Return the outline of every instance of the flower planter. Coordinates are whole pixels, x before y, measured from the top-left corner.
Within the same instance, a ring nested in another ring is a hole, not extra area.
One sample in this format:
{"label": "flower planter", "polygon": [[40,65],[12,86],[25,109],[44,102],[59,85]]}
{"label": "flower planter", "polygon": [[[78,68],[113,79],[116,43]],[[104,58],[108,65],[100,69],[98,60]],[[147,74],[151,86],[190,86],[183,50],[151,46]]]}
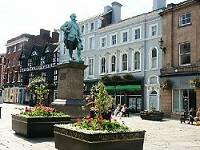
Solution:
{"label": "flower planter", "polygon": [[157,111],[153,112],[144,112],[144,111],[140,113],[140,116],[142,119],[156,121],[162,121],[163,117],[164,117],[164,113],[162,112]]}
{"label": "flower planter", "polygon": [[16,134],[22,135],[23,136],[32,138],[33,137],[50,137],[54,136],[53,129],[54,131],[54,126],[55,124],[68,123],[70,122],[70,117],[65,116],[61,117],[26,117],[18,115],[12,115],[12,130],[14,130]]}
{"label": "flower planter", "polygon": [[65,150],[66,148],[70,150],[142,150],[143,148],[143,143],[144,139],[145,131],[126,132],[116,133],[100,133],[96,132],[90,133],[64,128],[58,125],[56,125],[54,129],[55,141],[55,147],[59,150]]}

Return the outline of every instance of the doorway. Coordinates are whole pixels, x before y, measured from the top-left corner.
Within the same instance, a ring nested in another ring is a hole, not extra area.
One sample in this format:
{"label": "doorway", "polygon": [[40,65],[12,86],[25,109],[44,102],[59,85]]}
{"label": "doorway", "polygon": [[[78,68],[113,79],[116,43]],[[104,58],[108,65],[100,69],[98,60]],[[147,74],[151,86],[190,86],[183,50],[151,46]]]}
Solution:
{"label": "doorway", "polygon": [[130,112],[135,113],[140,113],[138,112],[142,111],[142,100],[141,96],[137,97],[129,97],[128,99],[129,105],[128,105]]}
{"label": "doorway", "polygon": [[195,108],[193,109],[196,110],[196,93],[194,89],[185,89],[181,90],[181,91],[183,103],[183,107],[185,111],[189,111],[191,108]]}

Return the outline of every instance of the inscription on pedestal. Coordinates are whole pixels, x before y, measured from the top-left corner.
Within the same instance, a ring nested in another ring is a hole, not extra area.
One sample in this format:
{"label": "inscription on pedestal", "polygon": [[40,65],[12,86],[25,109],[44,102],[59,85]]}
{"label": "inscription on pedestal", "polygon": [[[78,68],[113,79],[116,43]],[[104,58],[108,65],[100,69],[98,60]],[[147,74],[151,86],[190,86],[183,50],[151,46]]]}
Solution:
{"label": "inscription on pedestal", "polygon": [[60,76],[60,80],[65,80],[66,78],[66,73],[61,73]]}

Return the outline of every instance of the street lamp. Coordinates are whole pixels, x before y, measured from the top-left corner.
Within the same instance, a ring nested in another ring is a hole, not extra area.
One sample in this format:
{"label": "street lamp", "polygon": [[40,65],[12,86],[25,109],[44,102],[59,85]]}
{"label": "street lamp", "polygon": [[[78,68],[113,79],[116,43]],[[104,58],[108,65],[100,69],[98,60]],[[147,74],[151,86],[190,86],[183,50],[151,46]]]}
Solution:
{"label": "street lamp", "polygon": [[160,38],[159,42],[160,46],[160,50],[161,48],[165,54],[166,52],[166,47],[164,47],[164,42],[162,38]]}

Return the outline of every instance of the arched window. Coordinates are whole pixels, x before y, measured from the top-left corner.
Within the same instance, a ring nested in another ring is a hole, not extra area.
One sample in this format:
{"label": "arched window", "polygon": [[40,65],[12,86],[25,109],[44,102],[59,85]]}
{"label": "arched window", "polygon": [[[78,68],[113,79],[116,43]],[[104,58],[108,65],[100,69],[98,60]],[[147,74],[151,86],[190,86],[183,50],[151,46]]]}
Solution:
{"label": "arched window", "polygon": [[149,94],[149,110],[151,108],[155,108],[156,110],[160,109],[158,107],[158,95],[156,91],[155,90],[153,91]]}
{"label": "arched window", "polygon": [[106,61],[104,56],[102,59],[101,57],[101,73],[105,73],[106,69],[105,66],[106,68]]}
{"label": "arched window", "polygon": [[140,68],[140,52],[135,52],[134,57],[134,70],[139,70]]}
{"label": "arched window", "polygon": [[123,54],[122,57],[122,71],[126,71],[128,69],[127,66],[128,61],[127,60],[127,54]]}
{"label": "arched window", "polygon": [[157,78],[156,76],[152,76],[154,77],[150,77],[149,82],[149,84],[157,84],[158,83]]}
{"label": "arched window", "polygon": [[155,47],[152,51],[151,56],[151,68],[157,68],[157,62],[158,64],[157,60],[158,58],[157,54],[157,50]]}
{"label": "arched window", "polygon": [[115,72],[116,70],[116,56],[113,55],[111,58],[111,72]]}

